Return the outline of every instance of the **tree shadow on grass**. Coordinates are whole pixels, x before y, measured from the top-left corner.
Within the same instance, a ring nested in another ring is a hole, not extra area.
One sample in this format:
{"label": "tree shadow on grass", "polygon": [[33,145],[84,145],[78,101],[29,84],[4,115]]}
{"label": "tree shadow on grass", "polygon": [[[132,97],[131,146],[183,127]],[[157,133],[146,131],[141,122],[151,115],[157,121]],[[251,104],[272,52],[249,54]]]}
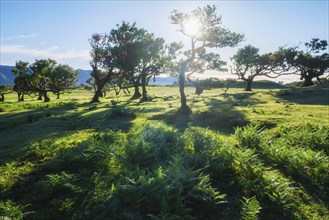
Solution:
{"label": "tree shadow on grass", "polygon": [[[118,130],[129,131],[133,125],[132,121],[136,118],[136,114],[131,110],[123,106],[111,107],[101,104],[101,105],[87,103],[83,104],[78,104],[72,107],[68,108],[40,109],[36,109],[25,112],[21,112],[9,114],[1,118],[0,145],[0,165],[21,158],[28,150],[28,146],[41,140],[45,140],[50,139],[55,141],[56,139],[64,137],[72,133],[85,130],[93,130],[97,131],[108,128],[114,130]],[[2,122],[5,122],[3,126]]]}
{"label": "tree shadow on grass", "polygon": [[[214,97],[207,99],[200,99],[191,100],[192,106],[191,104],[192,114],[186,115],[177,114],[177,110],[173,110],[162,114],[158,114],[151,117],[150,120],[161,120],[165,122],[174,126],[180,130],[184,130],[190,125],[207,128],[226,134],[230,134],[233,133],[235,128],[247,125],[249,122],[246,117],[243,111],[237,110],[236,106],[253,106],[258,104],[265,103],[265,101],[260,100],[254,95],[257,93],[249,92],[242,92],[244,93],[232,94],[221,94],[218,98]],[[203,110],[196,112],[193,111],[194,103],[197,103],[201,101],[205,103],[207,110]],[[220,97],[220,96],[224,96],[224,100]],[[273,127],[273,124],[267,126]]]}
{"label": "tree shadow on grass", "polygon": [[299,104],[310,105],[329,105],[329,83],[326,84],[308,87],[298,88],[294,88],[281,90],[275,93],[275,97],[285,101],[287,101]]}
{"label": "tree shadow on grass", "polygon": [[[75,198],[80,202],[82,202],[80,197],[85,195],[88,192],[84,191],[88,188],[85,183],[85,179],[81,178],[77,179],[77,177],[91,177],[93,173],[91,168],[94,162],[87,159],[84,153],[88,147],[88,141],[85,141],[72,148],[63,148],[53,157],[44,161],[40,161],[39,155],[32,151],[23,159],[30,161],[35,165],[33,170],[29,173],[20,177],[18,181],[7,191],[0,191],[0,194],[3,199],[9,199],[23,205],[28,204],[24,211],[27,212],[36,213],[39,218],[42,219],[51,217],[51,219],[65,219],[65,213],[57,209],[58,204],[54,203],[56,201],[63,201],[67,198]],[[63,182],[49,181],[52,174],[56,179],[56,175],[61,175],[67,179],[59,180]],[[70,186],[75,187],[82,190],[76,192]],[[62,214],[63,216],[51,216],[53,214]]]}
{"label": "tree shadow on grass", "polygon": [[246,117],[242,113],[234,109],[233,107],[223,106],[220,111],[205,111],[193,113],[189,115],[183,115],[179,114],[174,110],[164,114],[160,114],[152,116],[149,120],[161,120],[168,124],[172,125],[181,130],[185,130],[189,125],[196,126],[206,128],[213,130],[218,131],[222,133],[229,134],[233,132],[235,127],[247,125],[248,121],[244,118]]}
{"label": "tree shadow on grass", "polygon": [[[17,140],[19,152],[12,153],[12,147],[16,144],[11,142],[2,147],[8,148],[7,156],[1,159],[1,164],[9,162],[15,162],[15,169],[25,168],[25,164],[33,164],[32,170],[23,174],[19,173],[15,182],[8,190],[0,191],[0,197],[3,199],[9,199],[23,205],[28,204],[33,204],[29,206],[23,211],[32,212],[38,210],[38,216],[49,216],[49,213],[59,213],[53,208],[56,206],[55,201],[64,200],[70,196],[77,197],[70,188],[63,185],[59,187],[52,187],[50,192],[46,187],[45,181],[49,181],[49,174],[71,178],[64,173],[72,174],[72,181],[78,187],[86,189],[85,182],[75,179],[75,176],[90,177],[94,174],[91,168],[96,162],[85,156],[85,151],[91,143],[88,140],[98,134],[99,132],[107,129],[114,130],[123,130],[127,131],[131,129],[132,121],[137,117],[130,109],[120,106],[108,108],[108,106],[83,105],[81,110],[71,112],[67,115],[63,116],[59,115],[43,119],[27,125],[34,129],[30,135],[25,135],[25,140],[19,139]],[[21,127],[16,127],[15,131],[18,136],[22,135]],[[52,216],[52,219],[66,219],[65,216]],[[72,126],[69,122],[71,119],[77,126]],[[4,132],[13,132],[13,129],[9,129]],[[90,132],[89,136],[79,136],[88,134],[84,132]],[[79,134],[77,132],[85,130],[87,130]],[[84,191],[84,195],[88,192]],[[24,141],[25,145],[21,142]]]}
{"label": "tree shadow on grass", "polygon": [[[265,103],[267,102],[263,101],[262,101],[255,97],[255,94],[257,93],[249,92],[242,92],[244,93],[228,94],[220,94],[226,99],[224,100],[228,103],[226,104],[230,104],[233,106],[244,106],[255,105]],[[216,99],[211,99],[211,101],[209,104],[216,108],[216,102],[218,102],[218,100]],[[215,104],[210,103],[212,102],[215,102]]]}

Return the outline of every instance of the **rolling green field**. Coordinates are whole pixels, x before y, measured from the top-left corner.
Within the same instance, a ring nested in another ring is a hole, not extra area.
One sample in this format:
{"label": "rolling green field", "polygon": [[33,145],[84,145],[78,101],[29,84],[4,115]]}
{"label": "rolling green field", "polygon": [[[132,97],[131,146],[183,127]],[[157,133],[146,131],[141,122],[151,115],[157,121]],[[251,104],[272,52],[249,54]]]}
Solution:
{"label": "rolling green field", "polygon": [[37,97],[26,97],[24,102],[18,102],[15,92],[5,96],[7,101],[0,104],[0,219],[258,219],[329,219],[329,85],[323,85],[306,88],[258,88],[256,83],[253,92],[246,92],[241,88],[231,88],[226,95],[220,89],[206,90],[199,96],[194,94],[194,88],[186,87],[187,101],[193,112],[189,117],[175,114],[180,105],[178,87],[147,87],[151,101],[130,100],[131,95],[116,96],[110,93],[98,103],[90,103],[92,92],[78,89],[63,95],[58,101],[53,94],[49,103],[37,101]]}

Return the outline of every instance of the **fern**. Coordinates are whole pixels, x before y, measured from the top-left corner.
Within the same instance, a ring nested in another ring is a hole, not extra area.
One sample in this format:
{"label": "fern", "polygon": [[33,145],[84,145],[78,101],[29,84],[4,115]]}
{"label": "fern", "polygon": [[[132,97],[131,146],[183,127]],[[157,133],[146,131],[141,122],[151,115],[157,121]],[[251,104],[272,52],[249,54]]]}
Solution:
{"label": "fern", "polygon": [[258,214],[260,213],[261,209],[261,207],[255,196],[254,197],[248,198],[243,197],[241,213],[241,216],[242,220],[257,220],[258,218]]}

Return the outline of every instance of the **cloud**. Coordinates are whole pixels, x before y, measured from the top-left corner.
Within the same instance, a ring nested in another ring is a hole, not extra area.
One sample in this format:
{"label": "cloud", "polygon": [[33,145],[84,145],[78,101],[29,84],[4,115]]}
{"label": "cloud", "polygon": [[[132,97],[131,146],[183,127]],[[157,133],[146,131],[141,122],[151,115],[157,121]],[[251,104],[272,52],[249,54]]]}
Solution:
{"label": "cloud", "polygon": [[60,47],[56,46],[53,46],[46,49],[47,50],[56,50]]}
{"label": "cloud", "polygon": [[33,38],[39,35],[35,33],[31,34],[25,35],[20,35],[12,36],[4,38],[1,38],[1,41],[6,41],[16,39],[22,39],[29,38]]}
{"label": "cloud", "polygon": [[58,46],[55,46],[44,49],[38,49],[30,48],[26,46],[22,45],[5,45],[1,44],[0,50],[2,57],[13,55],[17,60],[8,61],[6,62],[14,63],[18,60],[23,58],[27,61],[32,62],[36,59],[41,59],[50,58],[56,60],[57,62],[64,63],[68,64],[75,68],[85,68],[89,67],[89,62],[90,58],[88,50],[77,50],[73,49],[64,51],[60,50]]}

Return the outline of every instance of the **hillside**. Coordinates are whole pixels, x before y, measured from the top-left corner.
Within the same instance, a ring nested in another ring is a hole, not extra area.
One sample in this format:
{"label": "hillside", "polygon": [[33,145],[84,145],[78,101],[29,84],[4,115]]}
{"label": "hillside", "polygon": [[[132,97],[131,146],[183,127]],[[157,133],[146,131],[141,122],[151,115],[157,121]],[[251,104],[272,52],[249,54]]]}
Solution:
{"label": "hillside", "polygon": [[13,85],[14,83],[14,76],[13,76],[12,72],[11,72],[14,67],[15,66],[10,66],[0,65],[0,84],[3,85]]}
{"label": "hillside", "polygon": [[78,79],[76,85],[86,84],[86,81],[89,77],[90,79],[90,76],[91,70],[87,70],[77,69],[77,70],[79,73]]}

